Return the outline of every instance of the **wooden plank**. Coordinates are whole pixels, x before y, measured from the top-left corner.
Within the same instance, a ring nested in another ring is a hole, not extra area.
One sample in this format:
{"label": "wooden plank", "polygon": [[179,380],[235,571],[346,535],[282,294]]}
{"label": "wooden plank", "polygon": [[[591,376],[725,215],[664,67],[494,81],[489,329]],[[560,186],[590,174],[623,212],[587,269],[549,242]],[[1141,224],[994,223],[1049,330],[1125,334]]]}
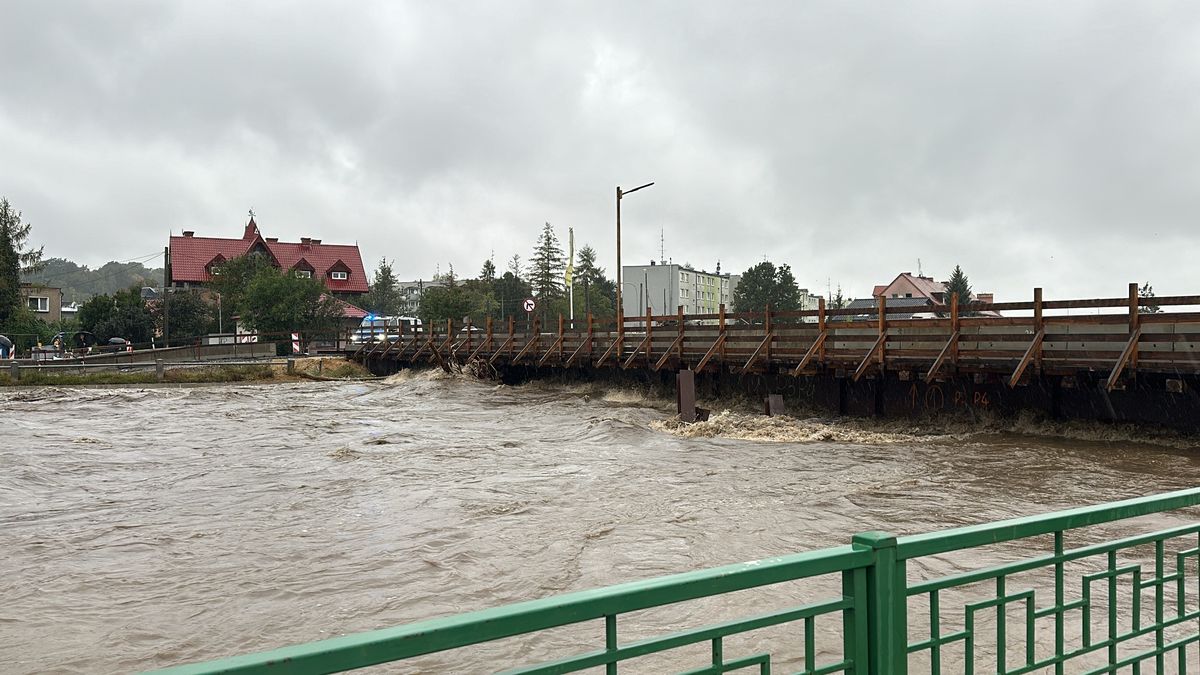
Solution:
{"label": "wooden plank", "polygon": [[[828,331],[822,331],[816,338],[803,357],[797,367],[793,370],[793,375],[799,376],[811,360],[819,353],[823,354],[825,341],[828,335]],[[823,310],[823,298],[820,306]],[[823,355],[820,361],[824,362]]]}
{"label": "wooden plank", "polygon": [[493,365],[499,357],[503,354],[505,350],[511,346],[514,340],[513,336],[509,336],[500,346],[500,347],[493,352],[488,360],[489,365]]}
{"label": "wooden plank", "polygon": [[1119,379],[1121,374],[1126,366],[1131,360],[1136,351],[1141,334],[1141,328],[1135,328],[1119,358],[1114,366],[1106,383],[1106,390],[1112,392]]}
{"label": "wooden plank", "polygon": [[1018,365],[1011,376],[1009,383],[1010,388],[1015,387],[1026,369],[1032,360],[1035,354],[1039,352],[1043,341],[1045,337],[1045,330],[1044,328],[1035,335],[1035,336]]}
{"label": "wooden plank", "polygon": [[887,337],[886,334],[879,336],[875,343],[862,360],[857,369],[853,377],[853,381],[857,382],[867,370],[877,350],[881,349],[883,344]]}
{"label": "wooden plank", "polygon": [[934,377],[945,361],[948,355],[953,351],[955,352],[955,361],[957,361],[957,348],[959,336],[959,332],[954,332],[948,340],[924,378],[926,383],[932,382]]}
{"label": "wooden plank", "polygon": [[708,350],[701,359],[698,365],[695,369],[696,372],[701,372],[715,354],[722,350],[727,336],[721,333],[716,339]]}

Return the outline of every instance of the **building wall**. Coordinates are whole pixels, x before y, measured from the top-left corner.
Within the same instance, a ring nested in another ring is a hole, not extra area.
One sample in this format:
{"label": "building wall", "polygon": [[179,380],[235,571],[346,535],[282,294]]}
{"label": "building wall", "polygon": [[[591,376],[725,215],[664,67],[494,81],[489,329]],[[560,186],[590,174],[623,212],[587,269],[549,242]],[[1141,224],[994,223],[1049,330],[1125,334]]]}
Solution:
{"label": "building wall", "polygon": [[645,315],[647,304],[655,315],[674,314],[682,304],[686,315],[718,313],[720,304],[731,305],[732,294],[740,277],[736,275],[717,275],[673,264],[661,265],[647,265],[623,266],[622,306],[626,316]]}
{"label": "building wall", "polygon": [[912,297],[917,298],[928,297],[926,293],[921,290],[906,277],[901,276],[895,280],[885,288],[882,294],[886,297],[890,298],[899,297],[897,298]]}
{"label": "building wall", "polygon": [[62,297],[62,292],[60,288],[27,284],[21,284],[20,293],[23,301],[36,316],[47,322],[56,322],[61,319]]}

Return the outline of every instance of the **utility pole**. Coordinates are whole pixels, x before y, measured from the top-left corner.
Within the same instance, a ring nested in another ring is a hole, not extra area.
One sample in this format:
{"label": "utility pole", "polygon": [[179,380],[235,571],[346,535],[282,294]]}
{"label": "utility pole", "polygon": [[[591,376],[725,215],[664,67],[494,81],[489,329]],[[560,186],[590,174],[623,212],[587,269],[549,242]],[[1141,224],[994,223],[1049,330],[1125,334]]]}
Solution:
{"label": "utility pole", "polygon": [[168,245],[164,250],[163,302],[163,330],[164,346],[169,346],[169,292],[168,294],[170,271],[170,250]]}

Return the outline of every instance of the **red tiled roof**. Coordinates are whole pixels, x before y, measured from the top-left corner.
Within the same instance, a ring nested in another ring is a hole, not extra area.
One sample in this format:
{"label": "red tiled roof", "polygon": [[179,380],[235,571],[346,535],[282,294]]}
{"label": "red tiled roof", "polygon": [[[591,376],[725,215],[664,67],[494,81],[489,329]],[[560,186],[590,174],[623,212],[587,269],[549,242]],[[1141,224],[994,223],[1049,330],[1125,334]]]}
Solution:
{"label": "red tiled roof", "polygon": [[336,298],[333,299],[341,306],[343,318],[361,320],[367,317],[369,313],[362,309],[343,300]]}
{"label": "red tiled roof", "polygon": [[[312,267],[314,277],[320,277],[328,289],[335,292],[352,293],[365,293],[368,289],[368,280],[358,247],[354,245],[315,243],[298,243],[271,241],[262,238],[257,226],[251,218],[241,239],[185,236],[170,236],[171,278],[173,282],[205,283],[211,280],[208,266],[218,255],[228,260],[245,254],[259,242],[270,252],[282,269],[291,269],[303,259]],[[347,280],[333,280],[328,273],[333,269],[344,270],[348,272]]]}

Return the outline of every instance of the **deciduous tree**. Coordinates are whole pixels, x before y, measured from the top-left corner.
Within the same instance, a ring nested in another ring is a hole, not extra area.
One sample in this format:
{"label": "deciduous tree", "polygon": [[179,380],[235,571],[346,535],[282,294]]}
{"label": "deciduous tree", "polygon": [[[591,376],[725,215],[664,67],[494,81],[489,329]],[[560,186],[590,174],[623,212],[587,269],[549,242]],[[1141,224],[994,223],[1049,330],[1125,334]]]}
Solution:
{"label": "deciduous tree", "polygon": [[750,268],[743,273],[733,295],[733,307],[735,312],[762,312],[769,306],[772,310],[783,311],[794,311],[800,309],[800,292],[789,266],[784,264],[777,267],[770,262],[765,261]]}

